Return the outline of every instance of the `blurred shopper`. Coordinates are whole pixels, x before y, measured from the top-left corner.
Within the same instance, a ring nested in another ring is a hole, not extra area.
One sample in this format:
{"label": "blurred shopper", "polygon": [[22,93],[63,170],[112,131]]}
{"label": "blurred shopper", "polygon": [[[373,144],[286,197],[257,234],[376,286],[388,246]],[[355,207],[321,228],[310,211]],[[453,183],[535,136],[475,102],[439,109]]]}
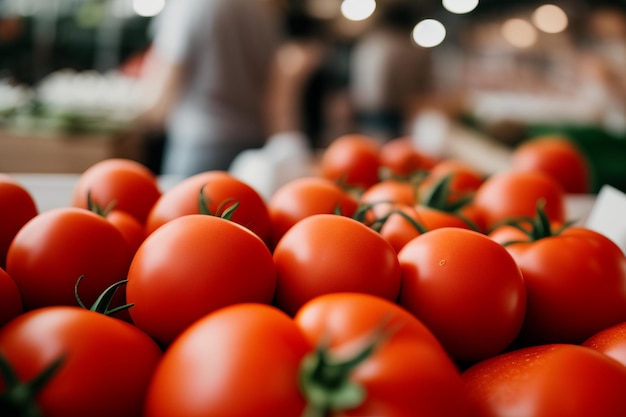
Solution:
{"label": "blurred shopper", "polygon": [[268,135],[263,111],[271,62],[281,38],[281,29],[277,6],[270,0],[169,0],[164,10],[155,21],[155,34],[144,77],[149,106],[139,119],[141,125],[156,128],[164,126],[166,138],[163,151],[161,174],[185,177],[207,170],[227,170],[235,157],[245,149],[262,147]]}
{"label": "blurred shopper", "polygon": [[354,48],[350,66],[351,99],[354,107],[360,132],[373,136],[384,141],[406,134],[404,123],[411,118],[411,103],[420,96],[425,95],[431,88],[431,59],[426,49],[420,47],[412,40],[411,32],[419,17],[412,6],[403,2],[391,2],[379,8],[380,12],[372,28],[359,39]]}

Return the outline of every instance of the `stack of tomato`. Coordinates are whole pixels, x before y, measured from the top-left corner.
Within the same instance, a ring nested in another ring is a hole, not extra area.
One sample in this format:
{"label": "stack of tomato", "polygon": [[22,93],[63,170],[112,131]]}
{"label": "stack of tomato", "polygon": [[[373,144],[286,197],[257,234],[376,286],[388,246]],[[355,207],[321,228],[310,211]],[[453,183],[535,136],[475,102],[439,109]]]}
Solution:
{"label": "stack of tomato", "polygon": [[251,186],[222,171],[203,172],[162,191],[156,177],[139,162],[119,159],[104,160],[84,172],[76,185],[70,206],[39,212],[27,190],[8,176],[0,177],[0,416],[84,417],[297,416],[442,416],[624,416],[626,408],[626,256],[616,244],[597,232],[572,224],[565,211],[566,193],[588,192],[590,173],[583,155],[565,138],[537,138],[515,151],[509,171],[487,175],[459,160],[427,158],[404,137],[382,144],[357,134],[339,137],[322,153],[318,175],[287,182],[266,202]]}

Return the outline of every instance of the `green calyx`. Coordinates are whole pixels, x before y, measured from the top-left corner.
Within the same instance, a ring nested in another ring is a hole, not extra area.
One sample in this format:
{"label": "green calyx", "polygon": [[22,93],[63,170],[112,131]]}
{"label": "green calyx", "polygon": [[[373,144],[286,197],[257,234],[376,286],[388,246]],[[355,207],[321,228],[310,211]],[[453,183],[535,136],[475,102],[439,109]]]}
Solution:
{"label": "green calyx", "polygon": [[87,193],[87,206],[89,210],[105,218],[107,217],[109,213],[113,210],[116,204],[115,200],[111,201],[106,207],[102,207],[93,200],[90,189]]}
{"label": "green calyx", "polygon": [[353,409],[361,405],[367,399],[367,390],[363,385],[351,379],[352,372],[360,365],[373,355],[376,350],[384,343],[394,330],[384,329],[389,320],[385,320],[382,325],[371,333],[361,342],[359,348],[355,354],[345,359],[338,359],[331,351],[327,341],[322,341],[318,347],[304,358],[301,364],[299,374],[299,383],[300,389],[307,401],[307,405],[301,417],[326,417],[330,412]]}
{"label": "green calyx", "polygon": [[102,292],[91,307],[87,307],[82,301],[78,293],[78,289],[80,282],[85,278],[82,274],[77,280],[74,289],[75,298],[79,306],[86,309],[109,316],[133,306],[133,304],[125,304],[117,307],[111,308],[110,307],[112,300],[119,287],[126,284],[129,280],[121,280],[111,285]]}
{"label": "green calyx", "polygon": [[0,415],[8,417],[44,417],[36,402],[36,397],[56,373],[64,361],[64,357],[61,357],[52,362],[49,366],[31,380],[26,382],[21,382],[17,376],[14,370],[4,355],[0,354],[0,376],[4,383],[5,389],[0,395]]}
{"label": "green calyx", "polygon": [[198,198],[198,209],[200,214],[210,215],[223,218],[227,220],[231,220],[234,213],[239,206],[240,202],[232,198],[222,201],[216,209],[215,213],[211,212],[209,205],[209,201],[206,197],[204,192],[206,185],[201,187],[201,189]]}

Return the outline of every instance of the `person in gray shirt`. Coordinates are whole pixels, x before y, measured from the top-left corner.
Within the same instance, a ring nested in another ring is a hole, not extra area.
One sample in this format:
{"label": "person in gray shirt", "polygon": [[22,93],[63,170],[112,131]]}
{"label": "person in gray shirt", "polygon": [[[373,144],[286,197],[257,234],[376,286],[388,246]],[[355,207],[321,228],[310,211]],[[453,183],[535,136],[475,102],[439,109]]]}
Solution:
{"label": "person in gray shirt", "polygon": [[138,119],[141,126],[163,126],[165,135],[161,174],[186,177],[208,170],[227,170],[235,157],[244,150],[263,146],[268,135],[264,110],[267,94],[267,82],[273,57],[282,39],[279,9],[271,0],[169,0],[164,10],[154,21],[154,38],[151,45],[143,78],[146,108]]}

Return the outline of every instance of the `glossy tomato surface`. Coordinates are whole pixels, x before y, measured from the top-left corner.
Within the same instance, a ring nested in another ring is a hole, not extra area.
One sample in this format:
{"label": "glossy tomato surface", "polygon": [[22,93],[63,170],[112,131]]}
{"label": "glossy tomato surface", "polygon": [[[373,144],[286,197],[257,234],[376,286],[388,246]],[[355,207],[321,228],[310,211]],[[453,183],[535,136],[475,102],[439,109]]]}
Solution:
{"label": "glossy tomato surface", "polygon": [[379,181],[379,170],[381,166],[380,153],[381,144],[371,137],[366,135],[356,134],[346,134],[333,140],[323,152],[322,156],[319,163],[319,167],[321,176],[349,187],[361,189],[365,189]]}
{"label": "glossy tomato surface", "polygon": [[526,289],[522,274],[514,259],[505,248],[481,233],[454,227],[448,227],[429,231],[408,242],[398,254],[402,272],[402,284],[399,303],[412,312],[430,328],[453,358],[458,361],[471,362],[481,360],[499,353],[509,346],[518,335],[524,320],[526,308]]}
{"label": "glossy tomato surface", "polygon": [[478,363],[464,372],[463,376],[472,402],[481,409],[483,417],[503,417],[507,416],[526,417],[578,417],[582,416],[609,417],[626,415],[626,367],[603,354],[587,347],[565,344],[547,344],[533,346],[505,353]]}
{"label": "glossy tomato surface", "polygon": [[248,229],[234,222],[215,216],[192,214],[173,219],[148,236],[135,255],[130,266],[126,291],[127,301],[134,305],[129,311],[134,323],[163,344],[167,345],[191,323],[217,308],[240,302],[271,303],[276,285],[276,272],[271,253],[263,241]]}
{"label": "glossy tomato surface", "polygon": [[[60,365],[35,398],[42,415],[48,417],[111,417],[136,417],[140,415],[149,381],[162,353],[156,343],[147,335],[126,322],[78,307],[52,306],[24,313],[0,329],[0,352],[12,368],[21,382],[31,381],[57,360],[61,359]],[[6,388],[0,379],[0,393]]]}
{"label": "glossy tomato surface", "polygon": [[101,207],[106,207],[113,204],[115,209],[127,212],[137,218],[142,224],[146,221],[148,213],[161,194],[157,177],[148,167],[137,161],[121,158],[109,158],[96,163],[82,173],[74,187],[71,199],[71,206],[88,209],[88,194],[91,194],[91,199]]}
{"label": "glossy tomato surface", "polygon": [[158,367],[150,384],[145,407],[144,417],[192,417],[201,416],[224,417],[300,417],[305,406],[305,401],[298,387],[298,371],[302,357],[314,348],[304,336],[291,318],[276,308],[265,305],[243,303],[222,308],[201,318],[180,335],[168,349]]}
{"label": "glossy tomato surface", "polygon": [[6,268],[6,255],[11,242],[19,230],[25,223],[38,214],[38,209],[33,197],[27,189],[12,177],[6,174],[0,174],[0,268]]}
{"label": "glossy tomato surface", "polygon": [[9,247],[6,272],[13,278],[21,292],[25,310],[54,305],[77,305],[75,294],[75,286],[79,277],[85,276],[80,285],[80,297],[86,305],[91,305],[96,299],[109,285],[125,279],[131,259],[131,252],[121,232],[104,218],[88,210],[74,207],[61,207],[40,213],[21,228]]}
{"label": "glossy tomato surface", "polygon": [[400,284],[400,269],[395,250],[382,236],[359,221],[343,216],[328,214],[318,214],[306,218],[292,226],[278,243],[273,254],[277,272],[277,284],[274,303],[289,314],[294,314],[303,304],[316,296],[333,292],[359,292],[377,295],[390,300],[395,300],[398,296]]}

